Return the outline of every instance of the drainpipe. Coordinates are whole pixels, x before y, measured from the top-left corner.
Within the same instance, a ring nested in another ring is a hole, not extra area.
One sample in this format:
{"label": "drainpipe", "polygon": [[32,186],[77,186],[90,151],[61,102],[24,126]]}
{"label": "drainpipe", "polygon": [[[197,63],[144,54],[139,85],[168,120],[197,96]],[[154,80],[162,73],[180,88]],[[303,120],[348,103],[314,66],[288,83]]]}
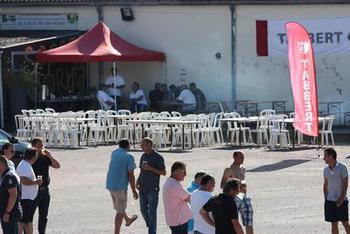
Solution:
{"label": "drainpipe", "polygon": [[237,93],[236,74],[236,30],[236,9],[234,5],[230,5],[231,17],[231,58],[232,56],[231,63],[231,69],[232,89],[232,100],[234,109],[236,108],[235,103],[237,99]]}
{"label": "drainpipe", "polygon": [[[103,67],[104,63],[103,62],[99,62],[98,65],[99,76],[99,80],[98,85],[99,85],[98,89],[99,89],[101,84],[104,80],[104,65]],[[103,7],[100,5],[96,5],[96,9],[98,14],[98,22],[103,22],[104,20]]]}
{"label": "drainpipe", "polygon": [[4,115],[3,98],[3,90],[2,73],[2,57],[1,59],[3,51],[0,51],[0,120],[1,118],[0,126],[3,130],[4,126]]}

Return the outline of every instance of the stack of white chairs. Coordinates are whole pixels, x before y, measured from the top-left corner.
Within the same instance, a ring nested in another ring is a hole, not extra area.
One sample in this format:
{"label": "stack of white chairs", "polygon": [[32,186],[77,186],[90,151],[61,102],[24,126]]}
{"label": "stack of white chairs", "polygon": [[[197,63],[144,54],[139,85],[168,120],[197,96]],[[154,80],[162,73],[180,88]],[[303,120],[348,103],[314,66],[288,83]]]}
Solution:
{"label": "stack of white chairs", "polygon": [[[127,123],[127,119],[121,118],[123,119],[118,119],[117,124],[117,141],[118,141],[123,138],[129,138],[130,127]],[[119,115],[123,115],[128,117],[129,118],[131,117],[131,113],[130,110],[120,109],[122,110],[118,110],[117,113]]]}
{"label": "stack of white chairs", "polygon": [[95,145],[95,146],[99,143],[104,143],[106,140],[108,129],[107,122],[107,118],[108,114],[104,110],[100,110],[95,113],[96,122],[94,125],[90,126],[89,135],[89,137],[91,140],[92,138]]}
{"label": "stack of white chairs", "polygon": [[20,140],[21,140],[25,141],[30,140],[31,132],[30,128],[27,128],[29,127],[25,125],[24,115],[15,115],[15,121],[17,132],[17,133],[16,137]]}
{"label": "stack of white chairs", "polygon": [[[173,137],[171,142],[172,142],[171,148],[172,146],[172,148],[180,144],[182,145],[184,143],[185,147],[187,144],[187,147],[191,147],[191,137],[192,137],[190,128],[188,126],[184,125],[175,125],[173,129],[173,133],[172,135]],[[193,116],[184,116],[180,118],[182,119],[180,120],[193,120]]]}
{"label": "stack of white chairs", "polygon": [[270,116],[269,120],[271,124],[270,133],[270,138],[268,146],[271,148],[269,149],[274,149],[278,144],[281,148],[285,148],[288,149],[288,145],[290,144],[290,139],[289,132],[286,127],[286,123],[283,121],[289,116],[283,115],[276,115],[274,116]]}
{"label": "stack of white chairs", "polygon": [[271,117],[265,116],[260,116],[257,122],[257,124],[256,129],[251,129],[251,133],[256,133],[257,140],[257,144],[260,146],[265,142],[267,145],[268,143],[268,132],[270,128],[269,123],[269,118]]}
{"label": "stack of white chairs", "polygon": [[[227,142],[230,136],[230,141],[231,145],[235,140],[237,146],[239,143],[240,129],[237,122],[236,121],[230,122],[232,121],[228,121],[227,124]],[[238,118],[241,116],[236,112],[232,112],[230,113],[226,113],[224,114],[224,118]]]}

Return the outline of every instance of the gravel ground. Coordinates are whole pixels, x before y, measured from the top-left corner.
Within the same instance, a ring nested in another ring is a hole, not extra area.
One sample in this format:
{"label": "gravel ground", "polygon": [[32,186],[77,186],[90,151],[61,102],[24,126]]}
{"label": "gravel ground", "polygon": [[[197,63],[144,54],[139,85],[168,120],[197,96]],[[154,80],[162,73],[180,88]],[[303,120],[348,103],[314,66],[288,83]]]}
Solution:
{"label": "gravel ground", "polygon": [[[314,233],[330,233],[330,225],[324,222],[323,217],[322,173],[324,165],[323,152],[310,148],[305,148],[292,151],[277,151],[271,152],[261,148],[245,148],[245,165],[247,169],[246,179],[248,186],[248,192],[252,199],[254,210],[254,223],[255,233],[297,234]],[[114,212],[110,196],[105,187],[105,180],[111,151],[117,146],[98,146],[100,147],[75,150],[51,150],[61,163],[61,169],[55,170],[51,168],[51,202],[47,233],[77,233],[92,234],[113,233],[113,226]],[[217,181],[216,193],[220,192],[218,185],[225,167],[231,164],[233,149],[225,147],[199,148],[181,153],[167,152],[161,153],[165,159],[168,175],[172,162],[181,160],[187,164],[187,176],[183,183],[186,187],[193,178],[196,172],[202,170],[213,175]],[[133,233],[137,234],[148,233],[139,210],[138,201],[134,201],[129,190],[128,214],[138,214],[139,218],[129,227],[122,226],[122,233]],[[171,233],[165,223],[162,199],[160,199],[158,209],[158,233]],[[348,164],[347,155],[350,150],[350,146],[337,146],[338,160]],[[141,152],[132,152],[137,163],[140,158]],[[161,187],[166,177],[161,177]],[[37,215],[34,222],[36,231],[37,223]],[[137,168],[136,175],[140,172]]]}

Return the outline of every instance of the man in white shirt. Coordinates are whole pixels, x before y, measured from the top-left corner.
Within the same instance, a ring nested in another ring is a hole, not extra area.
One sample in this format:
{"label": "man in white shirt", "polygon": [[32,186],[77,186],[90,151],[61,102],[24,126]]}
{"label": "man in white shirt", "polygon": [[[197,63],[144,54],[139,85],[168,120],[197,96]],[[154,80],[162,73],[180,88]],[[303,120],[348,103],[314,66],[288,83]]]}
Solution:
{"label": "man in white shirt", "polygon": [[116,98],[117,102],[117,108],[120,108],[121,102],[121,89],[125,88],[125,82],[123,77],[117,74],[117,68],[115,68],[115,72],[113,73],[113,69],[112,67],[111,72],[112,74],[106,79],[105,84],[105,85],[108,90],[107,94],[113,98],[113,99]]}
{"label": "man in white shirt", "polygon": [[99,90],[97,93],[97,97],[102,109],[105,110],[113,109],[113,108],[115,101],[112,97],[111,97],[103,90]]}
{"label": "man in white shirt", "polygon": [[37,150],[33,148],[28,148],[25,153],[23,159],[19,164],[16,171],[20,179],[21,184],[22,188],[21,197],[21,202],[23,213],[22,217],[19,222],[18,229],[19,229],[18,233],[22,234],[24,229],[26,234],[33,234],[33,227],[32,223],[35,210],[36,206],[35,203],[35,199],[38,193],[38,187],[42,184],[43,180],[39,178],[36,179],[32,166],[37,160]]}
{"label": "man in white shirt", "polygon": [[132,91],[129,96],[130,100],[130,108],[131,112],[141,112],[146,111],[148,106],[147,103],[144,92],[140,87],[140,85],[138,82],[134,82],[132,86]]}
{"label": "man in white shirt", "polygon": [[192,92],[188,89],[187,85],[183,85],[182,88],[182,90],[177,98],[177,100],[178,100],[184,103],[183,108],[182,106],[182,111],[187,112],[192,112],[196,110],[196,99]]}
{"label": "man in white shirt", "polygon": [[214,189],[215,185],[215,179],[213,176],[209,175],[204,175],[202,178],[201,182],[201,186],[198,190],[194,191],[191,195],[191,206],[194,222],[194,234],[215,234],[215,227],[210,225],[201,217],[200,213],[199,213],[204,204],[206,204],[212,196],[212,193]]}

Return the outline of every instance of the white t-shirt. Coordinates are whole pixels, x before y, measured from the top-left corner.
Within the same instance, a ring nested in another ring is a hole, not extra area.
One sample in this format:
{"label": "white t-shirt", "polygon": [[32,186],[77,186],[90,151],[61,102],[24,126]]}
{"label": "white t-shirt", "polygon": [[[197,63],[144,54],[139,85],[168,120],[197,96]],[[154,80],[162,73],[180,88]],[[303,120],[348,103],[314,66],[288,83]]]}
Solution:
{"label": "white t-shirt", "polygon": [[101,101],[102,103],[106,108],[106,109],[110,109],[113,105],[109,103],[106,102],[108,101],[113,103],[116,101],[105,92],[100,90],[99,90],[97,94],[97,97],[100,103]]}
{"label": "white t-shirt", "polygon": [[[26,177],[31,180],[35,180],[36,179],[32,166],[29,161],[23,160],[19,163],[19,164],[16,171],[19,177]],[[22,201],[24,199],[34,200],[36,197],[38,193],[38,185],[27,185],[21,184],[22,188],[22,192],[21,197]]]}
{"label": "white t-shirt", "polygon": [[8,165],[10,170],[16,177],[19,184],[20,184],[20,179],[17,173],[16,174],[15,164],[10,160],[8,160]]}
{"label": "white t-shirt", "polygon": [[114,84],[115,82],[115,86],[120,86],[125,85],[124,78],[118,75],[113,79],[113,76],[110,76],[106,79],[105,84],[106,85],[113,85],[113,87],[109,88],[108,89],[108,94],[111,95],[117,96],[121,96],[121,92],[119,88],[114,89]]}
{"label": "white t-shirt", "polygon": [[142,96],[143,98],[140,100],[136,100],[137,105],[138,104],[142,104],[147,105],[147,103],[144,92],[142,89],[139,89],[135,92],[130,93],[130,96],[129,94],[130,99],[137,99]]}
{"label": "white t-shirt", "polygon": [[192,92],[188,89],[184,89],[180,94],[177,99],[181,101],[185,104],[196,104],[196,100],[195,97]]}
{"label": "white t-shirt", "polygon": [[215,234],[215,227],[210,225],[201,217],[200,213],[199,213],[201,209],[213,195],[209,192],[205,191],[199,189],[199,190],[194,191],[191,195],[191,207],[194,220],[194,231],[198,231],[205,234]]}

